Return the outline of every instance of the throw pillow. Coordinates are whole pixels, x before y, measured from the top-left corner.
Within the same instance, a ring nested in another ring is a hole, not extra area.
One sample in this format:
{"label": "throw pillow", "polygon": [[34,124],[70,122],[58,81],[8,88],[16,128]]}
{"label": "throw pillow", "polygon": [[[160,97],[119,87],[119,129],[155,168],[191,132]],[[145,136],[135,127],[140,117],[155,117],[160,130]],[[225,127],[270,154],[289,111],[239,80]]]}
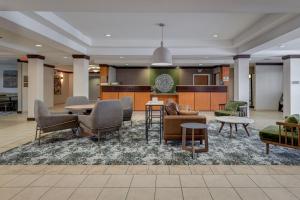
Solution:
{"label": "throw pillow", "polygon": [[177,109],[177,105],[176,102],[168,101],[165,106],[165,109],[168,115],[178,115]]}

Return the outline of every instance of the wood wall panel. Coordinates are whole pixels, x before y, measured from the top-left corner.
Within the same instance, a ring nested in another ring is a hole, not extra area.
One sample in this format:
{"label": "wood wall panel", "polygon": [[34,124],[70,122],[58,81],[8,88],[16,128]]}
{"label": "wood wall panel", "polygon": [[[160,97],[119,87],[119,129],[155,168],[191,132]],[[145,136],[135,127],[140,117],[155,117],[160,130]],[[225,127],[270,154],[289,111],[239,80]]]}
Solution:
{"label": "wood wall panel", "polygon": [[227,100],[227,93],[212,92],[211,95],[211,109],[212,111],[219,110],[219,104],[226,104]]}
{"label": "wood wall panel", "polygon": [[189,105],[193,111],[195,109],[194,102],[194,92],[179,92],[178,95],[178,101],[179,105]]}
{"label": "wood wall panel", "polygon": [[128,96],[132,98],[133,100],[133,104],[134,106],[135,97],[135,93],[133,92],[119,92],[119,96],[118,96],[120,100],[122,97]]}
{"label": "wood wall panel", "polygon": [[118,92],[102,92],[102,100],[115,99],[119,99],[119,97]]}
{"label": "wood wall panel", "polygon": [[145,105],[150,99],[150,92],[135,92],[135,97],[134,110],[137,111],[144,111],[145,109]]}
{"label": "wood wall panel", "polygon": [[198,111],[210,111],[211,109],[211,93],[209,92],[203,92],[199,93],[195,93],[195,110]]}

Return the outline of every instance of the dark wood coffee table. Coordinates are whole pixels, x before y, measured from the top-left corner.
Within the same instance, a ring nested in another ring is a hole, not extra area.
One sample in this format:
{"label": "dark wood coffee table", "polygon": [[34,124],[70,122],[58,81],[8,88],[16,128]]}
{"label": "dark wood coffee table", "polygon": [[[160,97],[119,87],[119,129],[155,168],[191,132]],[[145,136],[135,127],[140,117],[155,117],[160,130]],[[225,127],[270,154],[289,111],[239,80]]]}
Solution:
{"label": "dark wood coffee table", "polygon": [[[197,123],[182,123],[181,126],[183,130],[182,137],[182,149],[185,150],[192,152],[192,156],[194,159],[194,154],[197,153],[204,152],[208,152],[208,137],[207,130],[208,126],[207,124]],[[196,129],[202,129],[204,130],[204,134],[205,146],[206,147],[202,148],[195,147],[195,133],[194,133]],[[191,129],[192,131],[192,145],[191,147],[187,147],[186,144],[186,131],[187,129]]]}

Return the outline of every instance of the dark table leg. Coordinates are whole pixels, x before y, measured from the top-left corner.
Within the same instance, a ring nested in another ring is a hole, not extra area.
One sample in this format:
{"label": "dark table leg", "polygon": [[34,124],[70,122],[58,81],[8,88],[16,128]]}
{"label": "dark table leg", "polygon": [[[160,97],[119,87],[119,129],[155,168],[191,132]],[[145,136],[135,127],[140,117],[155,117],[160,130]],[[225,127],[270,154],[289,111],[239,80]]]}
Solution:
{"label": "dark table leg", "polygon": [[235,124],[235,129],[237,133],[237,124]]}
{"label": "dark table leg", "polygon": [[248,136],[250,136],[250,135],[247,129],[248,124],[243,124],[243,126]]}
{"label": "dark table leg", "polygon": [[159,120],[160,129],[159,131],[160,137],[159,135],[160,139],[160,145],[162,141],[162,108],[160,105],[160,112],[159,110],[160,114],[160,120],[159,118],[160,122]]}
{"label": "dark table leg", "polygon": [[233,124],[229,123],[230,127],[230,137],[232,137],[232,125]]}
{"label": "dark table leg", "polygon": [[148,119],[149,121],[148,116],[149,118],[148,113],[148,108],[149,107],[145,106],[145,131],[146,141],[148,144]]}
{"label": "dark table leg", "polygon": [[221,122],[221,126],[219,130],[219,134],[221,132],[223,128],[225,123],[223,122]]}

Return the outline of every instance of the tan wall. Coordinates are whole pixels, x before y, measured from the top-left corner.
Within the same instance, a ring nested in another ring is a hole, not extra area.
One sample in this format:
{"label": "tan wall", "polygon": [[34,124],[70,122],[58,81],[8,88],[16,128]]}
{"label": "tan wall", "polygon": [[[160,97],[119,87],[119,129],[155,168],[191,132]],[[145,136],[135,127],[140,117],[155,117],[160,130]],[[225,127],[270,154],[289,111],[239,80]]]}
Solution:
{"label": "tan wall", "polygon": [[54,102],[55,106],[57,104],[64,104],[66,100],[69,96],[71,96],[72,92],[71,91],[73,90],[72,85],[72,74],[68,73],[63,73],[64,79],[63,77],[62,88],[62,94],[60,95],[54,95]]}
{"label": "tan wall", "polygon": [[213,76],[212,69],[203,69],[191,68],[183,69],[185,68],[180,68],[179,71],[179,85],[193,85],[193,74],[210,74],[210,78],[211,82],[210,84],[212,84]]}

